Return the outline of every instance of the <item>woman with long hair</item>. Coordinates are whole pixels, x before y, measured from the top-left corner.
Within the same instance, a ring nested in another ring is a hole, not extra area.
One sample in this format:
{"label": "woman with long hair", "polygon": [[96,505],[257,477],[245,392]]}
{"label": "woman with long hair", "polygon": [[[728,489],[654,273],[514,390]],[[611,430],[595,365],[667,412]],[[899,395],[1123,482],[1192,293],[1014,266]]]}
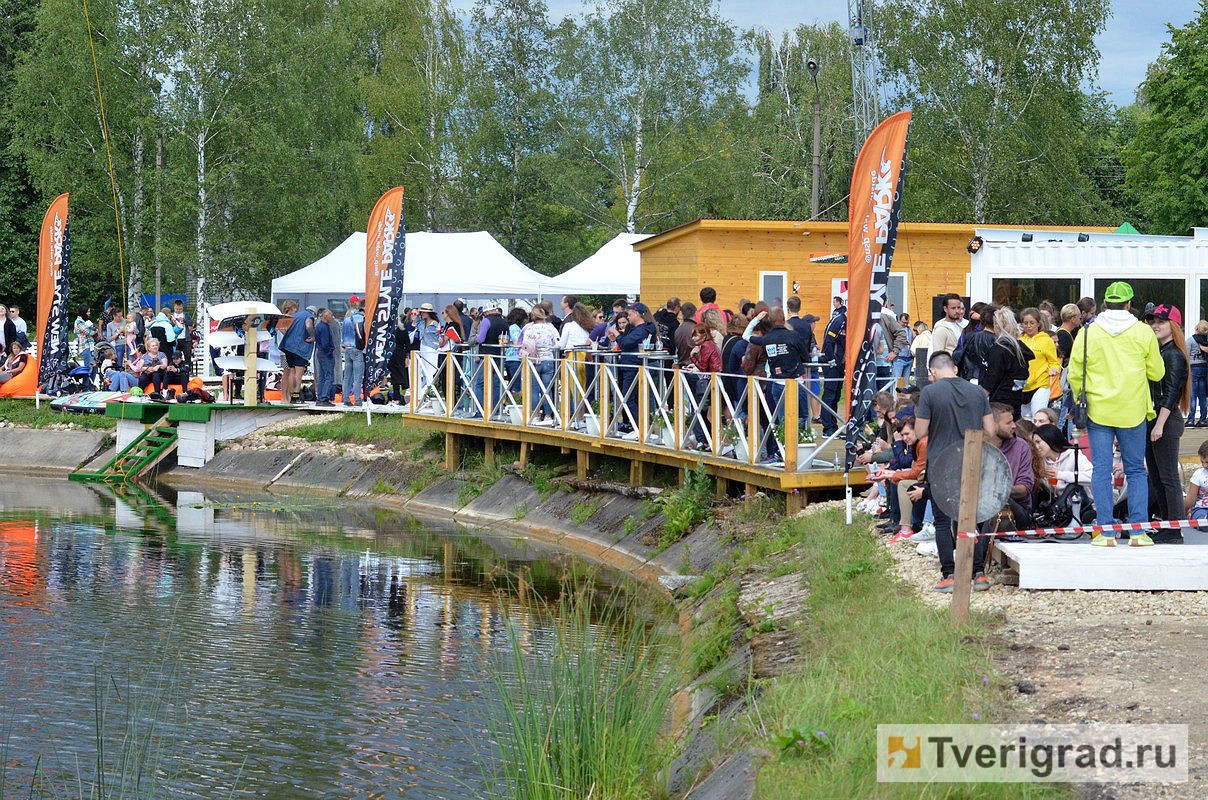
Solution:
{"label": "woman with long hair", "polygon": [[[466,339],[466,333],[460,311],[455,305],[449,304],[443,311],[443,318],[438,339],[438,356],[435,380],[442,389],[446,386],[447,367],[446,363],[449,356],[456,357]],[[461,385],[462,377],[455,369],[453,377],[453,383],[455,387]]]}
{"label": "woman with long hair", "polygon": [[1085,485],[1089,488],[1093,472],[1091,459],[1084,454],[1076,454],[1077,445],[1068,441],[1057,426],[1053,424],[1043,424],[1036,427],[1031,438],[1034,448],[1044,462],[1044,484],[1052,495],[1059,495],[1067,485],[1076,481]]}
{"label": "woman with long hair", "polygon": [[555,351],[559,337],[558,331],[548,320],[547,313],[541,304],[530,310],[529,323],[522,331],[520,339],[521,353],[530,359],[532,416],[529,424],[552,428],[555,423],[555,411],[552,398],[556,397],[556,368]]}
{"label": "woman with long hair", "polygon": [[1182,315],[1176,307],[1162,303],[1144,317],[1152,327],[1159,344],[1159,349],[1165,368],[1165,375],[1158,381],[1150,381],[1151,396],[1156,417],[1149,424],[1146,456],[1151,511],[1161,519],[1172,519],[1183,510],[1183,494],[1179,474],[1179,443],[1184,430],[1183,413],[1189,408],[1190,392],[1189,367],[1184,334],[1181,327]]}
{"label": "woman with long hair", "polygon": [[993,344],[986,356],[986,368],[981,386],[988,393],[990,402],[999,402],[1010,406],[1016,419],[1020,417],[1023,389],[1029,377],[1029,363],[1033,357],[1031,349],[1020,341],[1020,330],[1013,311],[1007,307],[1000,307],[991,315],[983,315],[983,327],[997,335]]}
{"label": "woman with long hair", "polygon": [[1061,397],[1060,384],[1056,382],[1061,370],[1061,360],[1058,355],[1053,337],[1048,332],[1049,323],[1044,322],[1042,311],[1030,306],[1021,313],[1023,332],[1019,340],[1033,352],[1034,357],[1029,363],[1029,375],[1023,391],[1022,415],[1031,420],[1036,410],[1048,407],[1052,397]]}
{"label": "woman with long hair", "polygon": [[436,313],[431,303],[425,303],[412,312],[416,315],[412,341],[418,346],[419,356],[420,388],[425,389],[437,379],[437,355],[440,337],[440,327]]}
{"label": "woman with long hair", "polygon": [[712,339],[720,350],[725,338],[726,332],[726,324],[721,312],[715,309],[709,308],[703,310],[700,316],[700,322],[707,326]]}

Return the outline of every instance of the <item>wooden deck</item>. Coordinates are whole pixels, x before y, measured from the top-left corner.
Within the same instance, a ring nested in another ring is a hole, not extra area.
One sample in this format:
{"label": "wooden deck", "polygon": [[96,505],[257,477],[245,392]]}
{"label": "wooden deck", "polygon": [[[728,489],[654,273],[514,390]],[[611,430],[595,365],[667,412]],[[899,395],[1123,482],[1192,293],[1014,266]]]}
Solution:
{"label": "wooden deck", "polygon": [[[627,460],[631,463],[630,479],[633,484],[648,483],[650,470],[655,464],[689,471],[701,462],[710,476],[744,486],[747,494],[759,489],[785,493],[789,511],[798,510],[809,501],[811,493],[842,491],[845,485],[843,470],[804,470],[789,472],[782,469],[743,463],[738,460],[613,438],[604,438],[568,431],[403,412],[399,415],[410,425],[446,433],[447,468],[458,469],[463,449],[474,445],[471,440],[481,440],[488,464],[494,461],[494,446],[501,441],[521,444],[521,463],[526,463],[533,446],[555,447],[576,454],[578,476],[586,479],[592,468],[592,459],[606,455]],[[853,486],[867,486],[864,471],[851,473]]]}
{"label": "wooden deck", "polygon": [[1208,532],[1183,529],[1185,544],[1132,548],[1123,541],[1115,548],[1093,547],[1087,538],[1073,542],[995,543],[996,551],[1018,572],[1020,589],[1049,590],[1186,591],[1208,591]]}

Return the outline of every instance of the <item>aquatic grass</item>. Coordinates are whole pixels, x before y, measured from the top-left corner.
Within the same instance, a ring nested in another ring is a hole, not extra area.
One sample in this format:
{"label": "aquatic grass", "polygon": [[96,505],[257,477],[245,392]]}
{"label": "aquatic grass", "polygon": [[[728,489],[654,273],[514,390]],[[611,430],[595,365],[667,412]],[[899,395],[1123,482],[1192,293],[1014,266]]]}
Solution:
{"label": "aquatic grass", "polygon": [[593,620],[590,584],[562,595],[553,614],[554,637],[548,654],[534,659],[529,652],[531,645],[514,619],[509,625],[509,656],[493,670],[500,696],[501,713],[493,717],[488,727],[499,752],[495,775],[488,778],[491,797],[530,800],[589,798],[596,800],[643,800],[659,794],[660,740],[674,683],[669,639],[645,626],[622,605],[607,603],[602,618]]}

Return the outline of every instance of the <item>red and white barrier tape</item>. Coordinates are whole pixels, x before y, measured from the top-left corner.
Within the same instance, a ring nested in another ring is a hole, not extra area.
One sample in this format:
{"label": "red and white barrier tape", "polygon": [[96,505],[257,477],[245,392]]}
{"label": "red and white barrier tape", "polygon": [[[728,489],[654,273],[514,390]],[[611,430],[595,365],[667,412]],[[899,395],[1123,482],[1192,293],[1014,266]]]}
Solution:
{"label": "red and white barrier tape", "polygon": [[962,532],[956,534],[956,538],[1003,537],[1017,536],[1022,537],[1038,537],[1076,533],[1137,532],[1160,529],[1202,528],[1208,526],[1208,519],[1188,520],[1154,521],[1142,523],[1120,523],[1105,525],[1088,525],[1038,529],[1021,531],[979,532]]}

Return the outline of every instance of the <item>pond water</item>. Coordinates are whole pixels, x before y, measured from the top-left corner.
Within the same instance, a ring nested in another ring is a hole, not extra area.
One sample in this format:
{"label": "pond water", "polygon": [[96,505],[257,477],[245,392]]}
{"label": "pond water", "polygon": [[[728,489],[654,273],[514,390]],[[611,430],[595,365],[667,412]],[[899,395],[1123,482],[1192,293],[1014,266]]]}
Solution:
{"label": "pond water", "polygon": [[117,498],[103,489],[58,481],[5,478],[0,493],[0,744],[6,765],[0,797],[27,797],[32,783],[46,796],[77,796],[79,788],[133,776],[123,757],[139,759],[150,769],[141,780],[158,782],[153,797],[364,798],[480,798],[495,755],[488,722],[499,697],[496,678],[510,653],[509,620],[514,621],[529,658],[541,658],[552,638],[552,621],[521,599],[533,592],[552,598],[567,576],[585,573],[584,565],[510,537],[466,532],[447,522],[424,521],[399,513],[336,503],[329,497],[298,499],[183,493],[171,500],[146,492]]}

